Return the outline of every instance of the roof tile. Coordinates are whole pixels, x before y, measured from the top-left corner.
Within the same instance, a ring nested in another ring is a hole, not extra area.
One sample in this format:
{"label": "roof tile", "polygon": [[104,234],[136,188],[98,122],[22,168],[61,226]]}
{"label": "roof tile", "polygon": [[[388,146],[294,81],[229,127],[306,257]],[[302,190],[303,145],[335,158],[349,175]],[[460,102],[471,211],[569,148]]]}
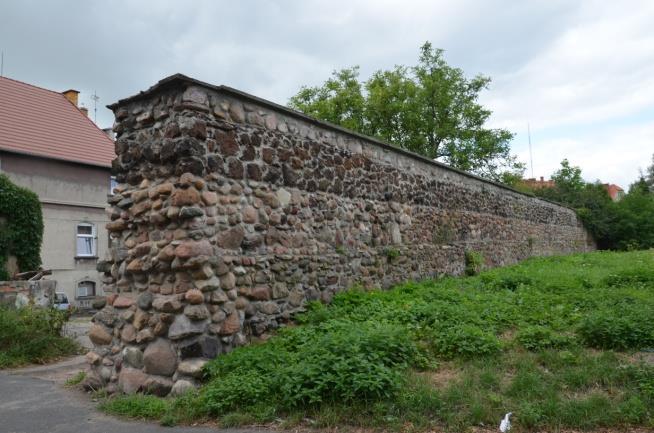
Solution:
{"label": "roof tile", "polygon": [[83,113],[60,93],[4,77],[0,77],[0,150],[15,152],[105,167],[111,167],[111,162],[115,157],[113,141]]}

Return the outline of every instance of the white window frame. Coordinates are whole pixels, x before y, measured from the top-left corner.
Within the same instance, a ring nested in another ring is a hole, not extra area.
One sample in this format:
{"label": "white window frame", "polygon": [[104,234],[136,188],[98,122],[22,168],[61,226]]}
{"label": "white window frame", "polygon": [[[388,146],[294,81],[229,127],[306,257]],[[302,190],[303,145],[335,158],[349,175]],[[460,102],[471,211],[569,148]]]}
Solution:
{"label": "white window frame", "polygon": [[[81,222],[76,225],[75,230],[76,238],[75,236],[76,244],[76,257],[97,257],[97,239],[96,228],[94,224],[85,222]],[[79,243],[81,239],[84,239],[90,241],[90,245],[91,253],[81,253]],[[91,227],[91,234],[79,234],[79,227]]]}
{"label": "white window frame", "polygon": [[[77,283],[77,285],[75,295],[76,295],[76,299],[82,299],[95,297],[96,293],[96,285],[95,281],[89,280],[83,280]],[[85,288],[85,294],[83,295],[80,294],[80,290],[81,286]],[[89,290],[88,286],[89,284],[92,288],[92,294],[88,294],[88,290]]]}

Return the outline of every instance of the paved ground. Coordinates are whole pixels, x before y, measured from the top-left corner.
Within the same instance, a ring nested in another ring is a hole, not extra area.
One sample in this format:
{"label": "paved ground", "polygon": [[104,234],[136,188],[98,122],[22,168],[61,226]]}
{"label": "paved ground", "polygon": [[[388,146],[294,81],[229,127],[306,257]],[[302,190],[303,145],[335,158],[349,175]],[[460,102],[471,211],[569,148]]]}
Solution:
{"label": "paved ground", "polygon": [[219,431],[223,433],[256,433],[256,430],[219,430],[203,427],[162,427],[156,424],[148,423],[123,421],[104,415],[97,411],[89,396],[79,391],[63,387],[63,381],[84,367],[83,357],[76,357],[54,365],[0,372],[0,432],[7,433],[177,433],[202,433]]}
{"label": "paved ground", "polygon": [[87,316],[80,316],[72,317],[69,321],[65,323],[62,330],[62,334],[75,340],[83,347],[90,350],[93,346],[88,336],[88,332],[91,325],[91,315]]}

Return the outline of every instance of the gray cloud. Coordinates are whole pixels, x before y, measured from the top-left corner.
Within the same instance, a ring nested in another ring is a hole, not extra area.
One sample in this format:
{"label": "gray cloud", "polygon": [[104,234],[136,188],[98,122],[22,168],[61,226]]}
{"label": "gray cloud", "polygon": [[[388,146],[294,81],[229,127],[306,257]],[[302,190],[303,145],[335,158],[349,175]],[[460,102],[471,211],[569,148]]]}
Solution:
{"label": "gray cloud", "polygon": [[[359,64],[364,77],[376,69],[415,63],[418,47],[427,39],[446,50],[447,61],[471,74],[482,73],[493,76],[494,83],[483,99],[496,111],[492,122],[520,132],[513,148],[523,157],[526,141],[522,131],[529,120],[544,140],[535,142],[535,149],[549,157],[538,164],[538,174],[549,175],[564,156],[581,155],[576,164],[589,167],[589,178],[602,177],[602,172],[594,173],[596,163],[578,152],[593,135],[575,130],[575,124],[586,127],[594,122],[610,122],[626,116],[638,116],[637,131],[651,131],[652,119],[638,117],[639,113],[652,107],[654,88],[651,42],[654,34],[649,25],[654,15],[648,1],[635,2],[629,7],[602,2],[538,1],[405,1],[241,1],[82,1],[45,2],[4,0],[0,6],[0,47],[5,53],[5,75],[54,90],[79,89],[84,103],[92,109],[91,95],[95,90],[101,98],[97,124],[109,127],[113,117],[103,106],[147,88],[165,76],[178,71],[215,84],[227,84],[282,104],[304,84],[320,84],[333,69]],[[634,179],[639,162],[625,159],[610,181],[626,183]],[[647,133],[633,133],[632,138],[640,142],[631,145],[640,159],[653,148],[646,149]],[[618,135],[593,137],[600,151],[620,141]],[[605,129],[605,134],[625,134],[624,124]]]}

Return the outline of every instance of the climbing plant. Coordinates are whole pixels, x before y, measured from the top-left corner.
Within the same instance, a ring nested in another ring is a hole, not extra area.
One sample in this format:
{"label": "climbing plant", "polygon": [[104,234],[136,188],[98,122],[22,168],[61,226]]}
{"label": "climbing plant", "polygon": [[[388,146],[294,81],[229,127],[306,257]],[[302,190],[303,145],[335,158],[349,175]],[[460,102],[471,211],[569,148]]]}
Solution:
{"label": "climbing plant", "polygon": [[41,265],[40,252],[43,233],[43,222],[41,206],[37,195],[31,191],[13,184],[6,175],[0,174],[0,280],[6,280],[11,277],[5,268],[8,256],[15,256],[19,270],[24,271],[36,269]]}

